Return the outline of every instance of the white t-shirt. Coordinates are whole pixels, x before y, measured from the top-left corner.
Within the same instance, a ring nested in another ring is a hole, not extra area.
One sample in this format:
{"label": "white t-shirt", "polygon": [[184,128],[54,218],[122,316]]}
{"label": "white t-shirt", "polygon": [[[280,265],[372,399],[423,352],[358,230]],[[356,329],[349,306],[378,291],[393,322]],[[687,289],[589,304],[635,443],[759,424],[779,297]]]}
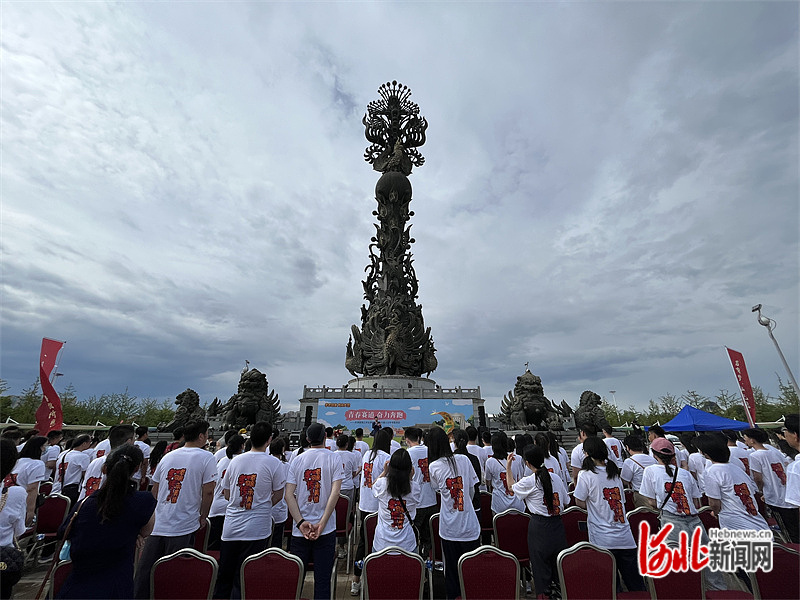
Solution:
{"label": "white t-shirt", "polygon": [[544,495],[544,491],[538,479],[535,474],[526,477],[512,486],[514,493],[521,499],[523,499],[529,511],[533,514],[547,517],[560,515],[564,507],[569,501],[567,489],[559,475],[551,473],[551,479],[553,495],[553,512],[549,511],[545,502]]}
{"label": "white t-shirt", "polygon": [[213,454],[201,448],[183,446],[165,454],[156,468],[152,482],[159,485],[155,517],[155,524],[152,534],[169,537],[175,537],[191,533],[199,529],[199,522],[203,485],[217,481],[217,466]]}
{"label": "white t-shirt", "polygon": [[354,449],[360,452],[363,457],[367,451],[371,450],[368,444],[362,440],[356,440],[354,445]]}
{"label": "white t-shirt", "polygon": [[648,466],[656,464],[656,460],[648,454],[636,454],[624,460],[621,472],[621,479],[624,481],[630,481],[632,489],[637,492],[640,491],[641,484],[644,471]]}
{"label": "white t-shirt", "polygon": [[[492,489],[492,496],[491,509],[493,513],[498,514],[504,511],[512,508],[520,511],[524,511],[524,505],[522,499],[516,496],[512,488],[507,485],[506,462],[493,457],[487,460],[485,472],[485,479]],[[513,464],[512,467],[512,475],[516,476],[513,471]]]}
{"label": "white t-shirt", "polygon": [[[312,523],[318,523],[324,515],[326,505],[332,492],[333,482],[343,479],[342,462],[336,457],[334,453],[322,448],[309,448],[292,461],[287,482],[295,484],[296,488],[295,494],[300,512],[303,518]],[[322,535],[335,531],[336,525],[335,515],[331,515],[321,534]],[[295,522],[292,529],[292,535],[297,538],[302,536]]]}
{"label": "white t-shirt", "polygon": [[230,499],[226,509],[221,540],[226,541],[239,541],[265,539],[272,533],[272,493],[284,489],[286,483],[281,461],[267,452],[251,451],[233,457],[227,468],[223,483],[223,490],[229,490]]}
{"label": "white t-shirt", "polygon": [[378,505],[377,501],[371,491],[374,482],[379,477],[383,470],[385,462],[389,459],[389,454],[379,449],[371,463],[372,451],[368,452],[364,457],[362,465],[362,478],[360,487],[359,510],[367,513],[371,513],[377,511]]}
{"label": "white t-shirt", "polygon": [[45,466],[41,459],[21,458],[20,457],[9,475],[7,475],[3,483],[4,487],[19,486],[25,488],[30,484],[44,481],[46,479],[45,470]]}
{"label": "white t-shirt", "polygon": [[325,446],[328,450],[332,451],[336,451],[337,448],[335,440],[326,438],[325,442]]}
{"label": "white t-shirt", "polygon": [[622,481],[619,477],[608,479],[605,467],[597,466],[595,472],[584,470],[579,471],[574,494],[575,498],[586,502],[588,515],[587,522],[588,526],[589,542],[606,549],[628,549],[636,547],[629,523],[626,518],[624,505],[625,499]]}
{"label": "white t-shirt", "polygon": [[397,546],[413,553],[416,549],[416,539],[412,527],[408,522],[407,511],[411,519],[415,519],[420,490],[418,485],[412,481],[410,493],[401,499],[405,502],[405,511],[401,500],[391,497],[388,491],[388,481],[386,477],[380,477],[373,483],[372,492],[378,503],[378,517],[373,542],[373,552],[377,552],[389,546]]}
{"label": "white t-shirt", "polygon": [[752,480],[752,475],[750,467],[750,460],[751,452],[749,452],[736,446],[729,446],[730,456],[729,463],[740,467]]}
{"label": "white t-shirt", "polygon": [[689,471],[696,475],[698,487],[701,493],[705,493],[704,473],[706,468],[710,463],[700,452],[694,452],[689,455],[688,463]]}
{"label": "white t-shirt", "polygon": [[[59,457],[62,451],[61,447],[58,445],[49,445],[46,449],[45,453],[41,459],[46,463],[50,461],[56,461]],[[55,469],[47,469],[46,472],[47,477],[54,480]]]}
{"label": "white t-shirt", "polygon": [[223,458],[227,458],[227,447],[222,447],[214,453],[214,457],[217,462],[221,461]]}
{"label": "white t-shirt", "polygon": [[786,494],[785,498],[786,502],[794,507],[800,507],[800,453],[795,458],[795,460],[790,463],[786,470],[787,477]]}
{"label": "white t-shirt", "polygon": [[[288,519],[288,506],[286,505],[285,494],[278,503],[273,505],[272,510],[272,517],[273,525],[283,523]],[[289,472],[289,466],[288,462],[280,462],[280,476],[285,481],[287,480]]]}
{"label": "white t-shirt", "polygon": [[584,444],[580,443],[573,448],[571,455],[570,465],[574,468],[580,469],[584,460],[586,455],[583,449],[583,445]]}
{"label": "white t-shirt", "polygon": [[763,530],[768,529],[767,523],[759,513],[755,497],[756,488],[752,481],[742,469],[730,463],[713,463],[705,469],[705,483],[707,496],[721,501],[722,507],[718,516],[721,528],[737,530]]}
{"label": "white t-shirt", "polygon": [[[698,514],[693,500],[701,498],[701,493],[694,478],[688,470],[679,469],[673,489],[672,476],[668,475],[664,465],[656,464],[646,467],[639,492],[643,496],[656,500],[658,508],[663,504],[668,491],[671,491],[670,499],[664,506],[663,510],[672,514],[685,516]],[[673,464],[673,474],[675,468]]]}
{"label": "white t-shirt", "polygon": [[735,442],[737,447],[746,451],[746,452],[750,452],[752,449],[749,448],[744,442],[740,440],[736,440]]}
{"label": "white t-shirt", "polygon": [[7,496],[5,505],[2,511],[0,511],[0,546],[12,546],[14,538],[22,535],[26,531],[25,522],[27,503],[27,493],[24,488],[17,486],[13,486],[8,488],[5,494]]}
{"label": "white t-shirt", "polygon": [[353,473],[359,471],[359,460],[355,454],[346,450],[336,450],[335,455],[342,463],[344,480],[343,478],[342,483],[341,490],[349,490],[354,488]]}
{"label": "white t-shirt", "polygon": [[90,463],[89,457],[81,451],[69,450],[61,453],[57,459],[55,471],[56,475],[52,490],[53,493],[60,493],[63,486],[66,486],[80,483]]}
{"label": "white t-shirt", "polygon": [[624,461],[622,443],[617,439],[604,437],[603,440],[608,449],[608,457],[612,460],[621,468]]}
{"label": "white t-shirt", "polygon": [[390,451],[390,455],[392,454],[401,448],[401,446],[399,442],[393,439],[391,440]]}
{"label": "white t-shirt", "polygon": [[94,459],[89,465],[86,470],[83,483],[78,500],[80,501],[89,496],[100,488],[105,478],[105,475],[102,470],[107,459],[107,455]]}
{"label": "white t-shirt", "polygon": [[771,447],[761,450],[756,450],[750,454],[750,467],[752,471],[761,473],[763,481],[763,493],[764,501],[767,505],[782,508],[794,508],[791,504],[786,503],[785,499],[787,486],[787,481],[785,469],[789,462],[780,451]]}
{"label": "white t-shirt", "polygon": [[[151,449],[150,445],[137,439],[134,443],[143,453],[144,461],[147,462],[149,458],[151,453]],[[141,469],[137,469],[132,476],[132,479],[139,481],[141,478]]]}
{"label": "white t-shirt", "polygon": [[421,445],[411,446],[408,449],[412,464],[413,474],[412,480],[417,484],[420,490],[418,508],[426,508],[436,504],[436,493],[431,485],[428,464],[428,451],[427,446]]}
{"label": "white t-shirt", "polygon": [[361,476],[360,476],[363,457],[362,453],[354,447],[354,449],[350,452],[353,454],[356,467],[357,474],[353,478],[353,488],[359,488],[360,486]]}
{"label": "white t-shirt", "polygon": [[561,466],[561,472],[562,482],[566,484],[572,480],[570,467],[570,457],[567,452],[563,447],[559,446],[559,452],[558,459]]}
{"label": "white t-shirt", "polygon": [[92,460],[103,457],[110,453],[111,449],[110,442],[107,438],[98,443],[92,451]]}
{"label": "white t-shirt", "polygon": [[441,494],[441,501],[439,530],[441,538],[450,541],[473,541],[478,540],[480,533],[480,524],[474,509],[469,490],[473,489],[478,480],[477,476],[470,460],[465,455],[458,454],[453,456],[456,464],[456,471],[454,472],[449,461],[445,458],[440,458],[429,465],[429,471],[432,487]]}
{"label": "white t-shirt", "polygon": [[223,482],[226,471],[231,459],[225,455],[222,459],[218,461],[216,466],[217,470],[217,478],[211,508],[209,513],[209,517],[224,516],[227,508],[228,502],[225,498],[223,492]]}

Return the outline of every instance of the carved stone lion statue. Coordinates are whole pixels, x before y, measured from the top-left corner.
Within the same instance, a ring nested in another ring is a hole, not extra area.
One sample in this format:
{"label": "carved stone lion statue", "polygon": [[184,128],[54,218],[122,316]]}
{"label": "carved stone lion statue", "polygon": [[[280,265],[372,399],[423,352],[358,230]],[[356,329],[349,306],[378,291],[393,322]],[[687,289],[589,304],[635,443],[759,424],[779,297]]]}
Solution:
{"label": "carved stone lion statue", "polygon": [[552,404],[544,394],[541,378],[533,374],[526,368],[525,373],[517,378],[517,382],[513,391],[509,391],[501,403],[501,410],[503,418],[507,425],[514,429],[542,430],[546,429],[559,430],[563,429],[563,417],[569,416],[561,408]]}
{"label": "carved stone lion statue", "polygon": [[159,430],[164,431],[173,431],[178,427],[182,427],[190,421],[197,420],[201,420],[205,418],[205,412],[200,406],[200,400],[199,395],[193,390],[188,387],[185,391],[176,396],[175,404],[178,405],[174,419],[163,427],[159,426]]}
{"label": "carved stone lion statue", "polygon": [[580,399],[578,408],[575,412],[575,424],[577,429],[580,429],[583,425],[588,424],[593,425],[599,432],[608,422],[604,412],[601,407],[601,397],[597,394],[588,390],[582,393]]}
{"label": "carved stone lion statue", "polygon": [[223,416],[223,422],[226,427],[238,429],[242,429],[261,421],[266,421],[275,425],[280,414],[280,401],[274,390],[268,394],[268,382],[265,374],[254,368],[242,372],[236,395],[232,396],[224,407],[220,411]]}

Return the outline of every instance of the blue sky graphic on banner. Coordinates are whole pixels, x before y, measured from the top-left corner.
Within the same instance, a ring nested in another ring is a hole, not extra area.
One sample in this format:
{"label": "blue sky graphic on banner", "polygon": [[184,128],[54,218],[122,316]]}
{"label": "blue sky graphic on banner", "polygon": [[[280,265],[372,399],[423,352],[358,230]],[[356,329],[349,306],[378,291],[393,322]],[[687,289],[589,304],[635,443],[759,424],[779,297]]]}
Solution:
{"label": "blue sky graphic on banner", "polygon": [[384,400],[374,399],[356,399],[352,401],[342,401],[342,399],[319,399],[317,420],[327,426],[335,427],[341,425],[351,429],[362,427],[367,435],[372,427],[373,420],[377,417],[382,426],[392,426],[396,431],[420,423],[433,423],[443,417],[431,413],[442,411],[461,414],[468,418],[473,415],[472,401],[468,399],[388,399]]}

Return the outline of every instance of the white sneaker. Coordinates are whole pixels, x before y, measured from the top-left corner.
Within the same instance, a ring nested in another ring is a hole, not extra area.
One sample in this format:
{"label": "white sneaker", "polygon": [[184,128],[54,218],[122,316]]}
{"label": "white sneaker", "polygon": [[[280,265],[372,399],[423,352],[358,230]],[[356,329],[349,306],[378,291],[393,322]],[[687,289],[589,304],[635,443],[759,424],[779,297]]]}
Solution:
{"label": "white sneaker", "polygon": [[351,584],[350,593],[353,596],[359,596],[360,594],[361,586],[360,582],[353,581]]}

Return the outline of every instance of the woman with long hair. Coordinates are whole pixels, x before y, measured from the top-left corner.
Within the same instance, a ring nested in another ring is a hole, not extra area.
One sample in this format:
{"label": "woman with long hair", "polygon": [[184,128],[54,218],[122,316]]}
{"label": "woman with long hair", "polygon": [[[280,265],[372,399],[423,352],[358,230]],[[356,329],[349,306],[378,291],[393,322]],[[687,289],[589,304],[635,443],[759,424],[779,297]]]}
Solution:
{"label": "woman with long hair", "polygon": [[514,453],[509,454],[506,445],[507,438],[504,432],[497,432],[491,435],[492,456],[487,459],[485,467],[485,480],[488,490],[492,495],[491,510],[495,515],[512,508],[524,512],[524,505],[521,499],[514,494],[506,473],[506,464],[512,464],[512,470],[515,474],[514,479],[521,475],[521,465],[522,459]]}
{"label": "woman with long hair", "polygon": [[553,431],[546,431],[550,444],[550,455],[558,459],[561,469],[560,475],[563,483],[567,486],[571,480],[571,473],[569,467],[569,456],[564,447],[560,445],[558,439]]}
{"label": "woman with long hair", "polygon": [[519,481],[515,481],[510,460],[506,462],[506,477],[513,492],[524,501],[531,515],[528,528],[528,547],[537,599],[552,596],[552,592],[559,590],[556,564],[556,560],[559,552],[567,547],[565,531],[560,515],[563,507],[568,500],[568,493],[565,485],[557,472],[552,472],[546,465],[545,451],[535,440],[534,445],[529,445],[525,451],[525,460],[532,474]]}
{"label": "woman with long hair", "polygon": [[209,513],[210,530],[209,535],[208,550],[219,550],[226,511],[229,501],[224,497],[222,487],[224,478],[227,468],[233,457],[241,454],[245,445],[245,438],[239,434],[235,434],[229,437],[228,442],[225,448],[225,456],[220,459],[217,464],[217,480],[215,486],[211,507]]}
{"label": "woman with long hair", "polygon": [[[26,512],[27,492],[25,488],[15,485],[3,489],[0,498],[0,547],[7,547],[16,548],[16,541],[26,530],[25,522]],[[4,438],[0,440],[0,481],[11,473],[18,460],[18,454],[13,439]],[[19,570],[4,570],[0,579],[0,599],[5,600],[11,597],[14,585],[19,581],[22,575],[22,564]],[[19,557],[19,551],[15,552]]]}
{"label": "woman with long hair", "polygon": [[[113,451],[108,457],[104,465],[105,480],[100,488],[77,505],[73,511],[77,513],[69,533],[72,570],[59,591],[58,598],[133,598],[134,557],[137,541],[142,540],[149,535],[153,527],[156,501],[151,493],[137,491],[137,485],[131,476],[140,468],[144,459],[142,451],[134,444],[126,444]],[[73,515],[62,524],[62,531],[66,529]]]}
{"label": "woman with long hair", "polygon": [[588,511],[588,531],[590,543],[610,550],[615,557],[618,570],[629,591],[644,591],[644,583],[638,569],[636,543],[625,515],[623,483],[620,477],[620,469],[615,462],[608,457],[608,448],[602,439],[591,435],[583,441],[583,450],[586,455],[578,475],[574,495],[576,504]]}
{"label": "woman with long hair", "polygon": [[544,457],[544,463],[548,471],[552,474],[560,474],[561,470],[561,466],[557,457],[552,454],[550,450],[550,440],[546,433],[538,432],[534,438],[534,445],[542,450]]}
{"label": "woman with long hair", "polygon": [[429,472],[432,487],[441,494],[439,530],[444,558],[446,593],[448,600],[452,600],[460,595],[460,586],[458,572],[458,560],[463,554],[479,547],[480,541],[480,524],[472,503],[471,496],[479,480],[471,463],[467,457],[460,454],[453,454],[447,435],[442,428],[435,427],[429,432],[427,441]]}
{"label": "woman with long hair", "polygon": [[453,433],[453,439],[454,445],[453,450],[453,454],[458,454],[466,456],[472,465],[478,480],[472,495],[473,506],[480,521],[480,483],[483,479],[483,473],[479,459],[473,454],[468,451],[468,443],[469,439],[466,431],[462,429],[456,429]]}
{"label": "woman with long hair", "polygon": [[148,461],[149,464],[148,469],[148,477],[152,480],[156,467],[166,452],[166,449],[168,444],[166,440],[162,440],[157,442],[151,451]]}
{"label": "woman with long hair", "polygon": [[412,527],[420,494],[419,484],[412,481],[412,465],[409,453],[403,448],[395,451],[384,465],[382,473],[373,485],[372,492],[378,502],[378,520],[375,532],[372,551],[377,552],[389,546],[396,546],[414,553],[417,547],[417,541]]}
{"label": "woman with long hair", "polygon": [[[282,548],[286,522],[288,518],[288,509],[285,498],[281,498],[280,502],[273,505],[272,510],[273,528],[270,546],[277,548]],[[274,438],[269,447],[269,453],[277,458],[281,461],[281,468],[279,474],[285,481],[288,475],[289,466],[286,457],[285,450],[287,439],[280,437]]]}
{"label": "woman with long hair", "polygon": [[47,438],[43,436],[36,436],[27,440],[19,454],[19,458],[11,471],[3,480],[3,487],[19,486],[26,490],[27,495],[26,504],[26,526],[33,526],[36,511],[36,502],[38,494],[39,484],[46,480],[46,468],[42,457],[46,449]]}
{"label": "woman with long hair", "polygon": [[[359,540],[354,561],[361,561],[367,553],[365,534],[364,520],[369,514],[378,510],[378,500],[372,492],[373,485],[384,468],[385,463],[389,460],[391,449],[391,437],[387,430],[383,429],[375,432],[371,450],[365,453],[361,466],[362,476],[359,492],[358,514],[361,526]],[[360,594],[361,588],[361,569],[360,565],[354,565],[354,579],[351,584],[351,595],[356,596]]]}

